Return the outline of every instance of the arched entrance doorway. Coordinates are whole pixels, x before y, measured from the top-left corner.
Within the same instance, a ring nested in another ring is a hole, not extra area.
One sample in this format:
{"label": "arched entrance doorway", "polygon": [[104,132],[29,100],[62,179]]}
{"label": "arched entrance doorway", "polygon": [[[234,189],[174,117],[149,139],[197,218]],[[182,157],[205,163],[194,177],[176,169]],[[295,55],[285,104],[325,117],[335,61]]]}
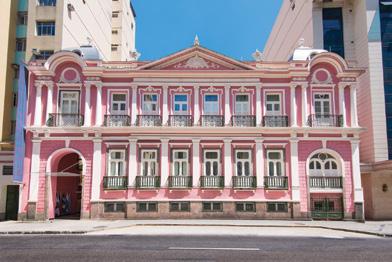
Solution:
{"label": "arched entrance doorway", "polygon": [[79,153],[74,151],[66,150],[54,154],[48,161],[46,185],[46,218],[51,219],[57,218],[66,219],[80,219],[81,208],[83,195],[83,171],[84,161]]}

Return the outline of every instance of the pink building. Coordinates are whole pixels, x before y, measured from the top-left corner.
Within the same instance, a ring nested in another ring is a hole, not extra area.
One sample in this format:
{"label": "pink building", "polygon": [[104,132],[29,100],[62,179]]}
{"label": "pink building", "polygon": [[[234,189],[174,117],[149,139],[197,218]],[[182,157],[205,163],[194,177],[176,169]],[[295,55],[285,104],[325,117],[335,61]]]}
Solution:
{"label": "pink building", "polygon": [[192,47],[153,62],[105,62],[97,60],[87,60],[72,52],[57,52],[44,63],[36,62],[30,64],[28,107],[26,129],[26,145],[24,182],[19,213],[20,219],[51,219],[59,216],[78,215],[82,218],[249,218],[257,219],[294,218],[364,219],[358,145],[362,128],[358,126],[356,104],[356,82],[363,71],[348,67],[343,59],[332,53],[321,53],[306,61],[272,62],[240,62],[199,46],[197,42]]}

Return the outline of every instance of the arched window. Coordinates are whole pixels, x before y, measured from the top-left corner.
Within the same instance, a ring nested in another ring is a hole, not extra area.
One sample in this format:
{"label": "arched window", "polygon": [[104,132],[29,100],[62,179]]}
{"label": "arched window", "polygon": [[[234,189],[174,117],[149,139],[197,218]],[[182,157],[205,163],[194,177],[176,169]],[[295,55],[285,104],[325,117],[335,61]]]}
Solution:
{"label": "arched window", "polygon": [[337,161],[336,160],[332,155],[325,153],[317,153],[310,159],[309,166],[309,171],[311,176],[339,176],[341,173],[338,167]]}

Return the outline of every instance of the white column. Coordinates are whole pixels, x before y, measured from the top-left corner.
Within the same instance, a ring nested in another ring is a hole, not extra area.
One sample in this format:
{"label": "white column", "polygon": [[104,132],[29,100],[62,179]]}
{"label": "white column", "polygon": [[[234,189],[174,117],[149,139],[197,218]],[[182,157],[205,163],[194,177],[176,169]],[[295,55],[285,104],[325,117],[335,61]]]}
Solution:
{"label": "white column", "polygon": [[291,183],[292,191],[292,200],[298,202],[300,201],[300,183],[298,165],[298,139],[293,137],[290,141],[290,149],[291,155],[290,159],[291,159],[290,163],[291,169],[291,179],[292,185]]}
{"label": "white column", "polygon": [[97,126],[101,126],[102,124],[102,85],[100,84],[96,84],[97,91],[96,104],[96,121],[95,125]]}
{"label": "white column", "polygon": [[97,201],[100,199],[100,195],[102,176],[102,140],[100,139],[95,139],[93,140],[94,144],[93,152],[92,173],[92,179],[91,200],[93,201]]}
{"label": "white column", "polygon": [[225,125],[229,125],[230,123],[231,116],[230,109],[230,86],[226,85],[225,88],[225,120]]}
{"label": "white column", "polygon": [[261,92],[261,85],[257,85],[256,88],[256,126],[260,126],[262,121],[262,109]]}
{"label": "white column", "polygon": [[47,97],[47,101],[46,116],[45,120],[46,118],[45,124],[49,118],[49,114],[53,113],[53,83],[49,83],[48,85],[47,83],[48,92]]}
{"label": "white column", "polygon": [[33,138],[32,143],[32,149],[31,166],[30,181],[29,202],[37,202],[38,200],[39,179],[40,165],[40,158],[41,140],[37,139],[38,138]]}
{"label": "white column", "polygon": [[354,84],[353,83],[350,87],[350,97],[351,107],[350,105],[351,113],[351,125],[352,127],[356,127],[358,126],[357,103],[357,96],[356,85]]}
{"label": "white column", "polygon": [[199,187],[200,173],[200,165],[201,167],[200,158],[200,154],[199,150],[200,144],[200,140],[198,139],[193,139],[192,141],[193,143],[193,147],[192,145],[193,150],[192,154],[193,158],[192,174],[193,178],[193,187],[195,188]]}
{"label": "white column", "polygon": [[85,105],[84,122],[84,126],[88,127],[91,126],[91,85],[90,83],[86,83],[85,86]]}
{"label": "white column", "polygon": [[302,90],[302,126],[304,127],[308,125],[307,121],[308,117],[308,106],[307,91],[308,85],[306,84],[304,84],[301,86]]}
{"label": "white column", "polygon": [[257,188],[263,188],[264,186],[264,158],[263,143],[263,139],[256,139],[256,158],[255,162],[256,166],[256,172]]}
{"label": "white column", "polygon": [[296,99],[295,90],[297,86],[297,84],[292,84],[291,87],[291,102],[290,100],[291,108],[291,125],[292,127],[296,127],[297,125],[297,106]]}
{"label": "white column", "polygon": [[162,125],[167,125],[168,123],[168,117],[169,119],[168,112],[168,86],[164,85],[166,86],[163,86],[163,98],[162,117]]}
{"label": "white column", "polygon": [[194,117],[194,125],[197,126],[200,119],[199,99],[199,86],[194,86]]}
{"label": "white column", "polygon": [[224,183],[225,187],[231,187],[232,181],[233,172],[232,169],[232,156],[231,139],[225,139],[224,142]]}
{"label": "white column", "polygon": [[169,175],[169,161],[168,152],[169,154],[168,144],[169,140],[167,139],[161,139],[161,186],[162,188],[167,187],[167,183]]}
{"label": "white column", "polygon": [[353,140],[351,141],[352,159],[352,175],[354,191],[354,203],[363,203],[364,199],[363,198],[363,191],[361,183],[360,163],[359,148],[359,140]]}
{"label": "white column", "polygon": [[128,170],[128,186],[131,187],[135,185],[135,182],[137,174],[137,139],[130,139],[129,142],[129,151]]}
{"label": "white column", "polygon": [[41,99],[42,95],[42,85],[41,83],[37,83],[35,84],[36,92],[35,105],[34,122],[34,126],[41,126],[42,120],[42,103]]}
{"label": "white column", "polygon": [[343,122],[343,127],[346,127],[346,114],[345,101],[345,97],[344,92],[346,85],[344,84],[339,84],[339,109],[341,116],[342,114]]}
{"label": "white column", "polygon": [[136,125],[137,117],[137,87],[138,86],[134,85],[132,87],[132,97],[131,114],[131,123],[132,125]]}

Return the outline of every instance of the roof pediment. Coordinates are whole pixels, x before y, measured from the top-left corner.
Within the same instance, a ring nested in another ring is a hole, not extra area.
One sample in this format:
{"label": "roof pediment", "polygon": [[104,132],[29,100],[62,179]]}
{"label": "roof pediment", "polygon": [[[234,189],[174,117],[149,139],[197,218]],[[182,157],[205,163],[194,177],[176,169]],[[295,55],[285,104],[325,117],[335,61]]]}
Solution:
{"label": "roof pediment", "polygon": [[194,47],[186,49],[163,58],[153,62],[146,64],[139,68],[141,70],[178,70],[183,71],[206,70],[255,70],[252,66],[217,53],[208,49],[198,46],[194,46]]}

